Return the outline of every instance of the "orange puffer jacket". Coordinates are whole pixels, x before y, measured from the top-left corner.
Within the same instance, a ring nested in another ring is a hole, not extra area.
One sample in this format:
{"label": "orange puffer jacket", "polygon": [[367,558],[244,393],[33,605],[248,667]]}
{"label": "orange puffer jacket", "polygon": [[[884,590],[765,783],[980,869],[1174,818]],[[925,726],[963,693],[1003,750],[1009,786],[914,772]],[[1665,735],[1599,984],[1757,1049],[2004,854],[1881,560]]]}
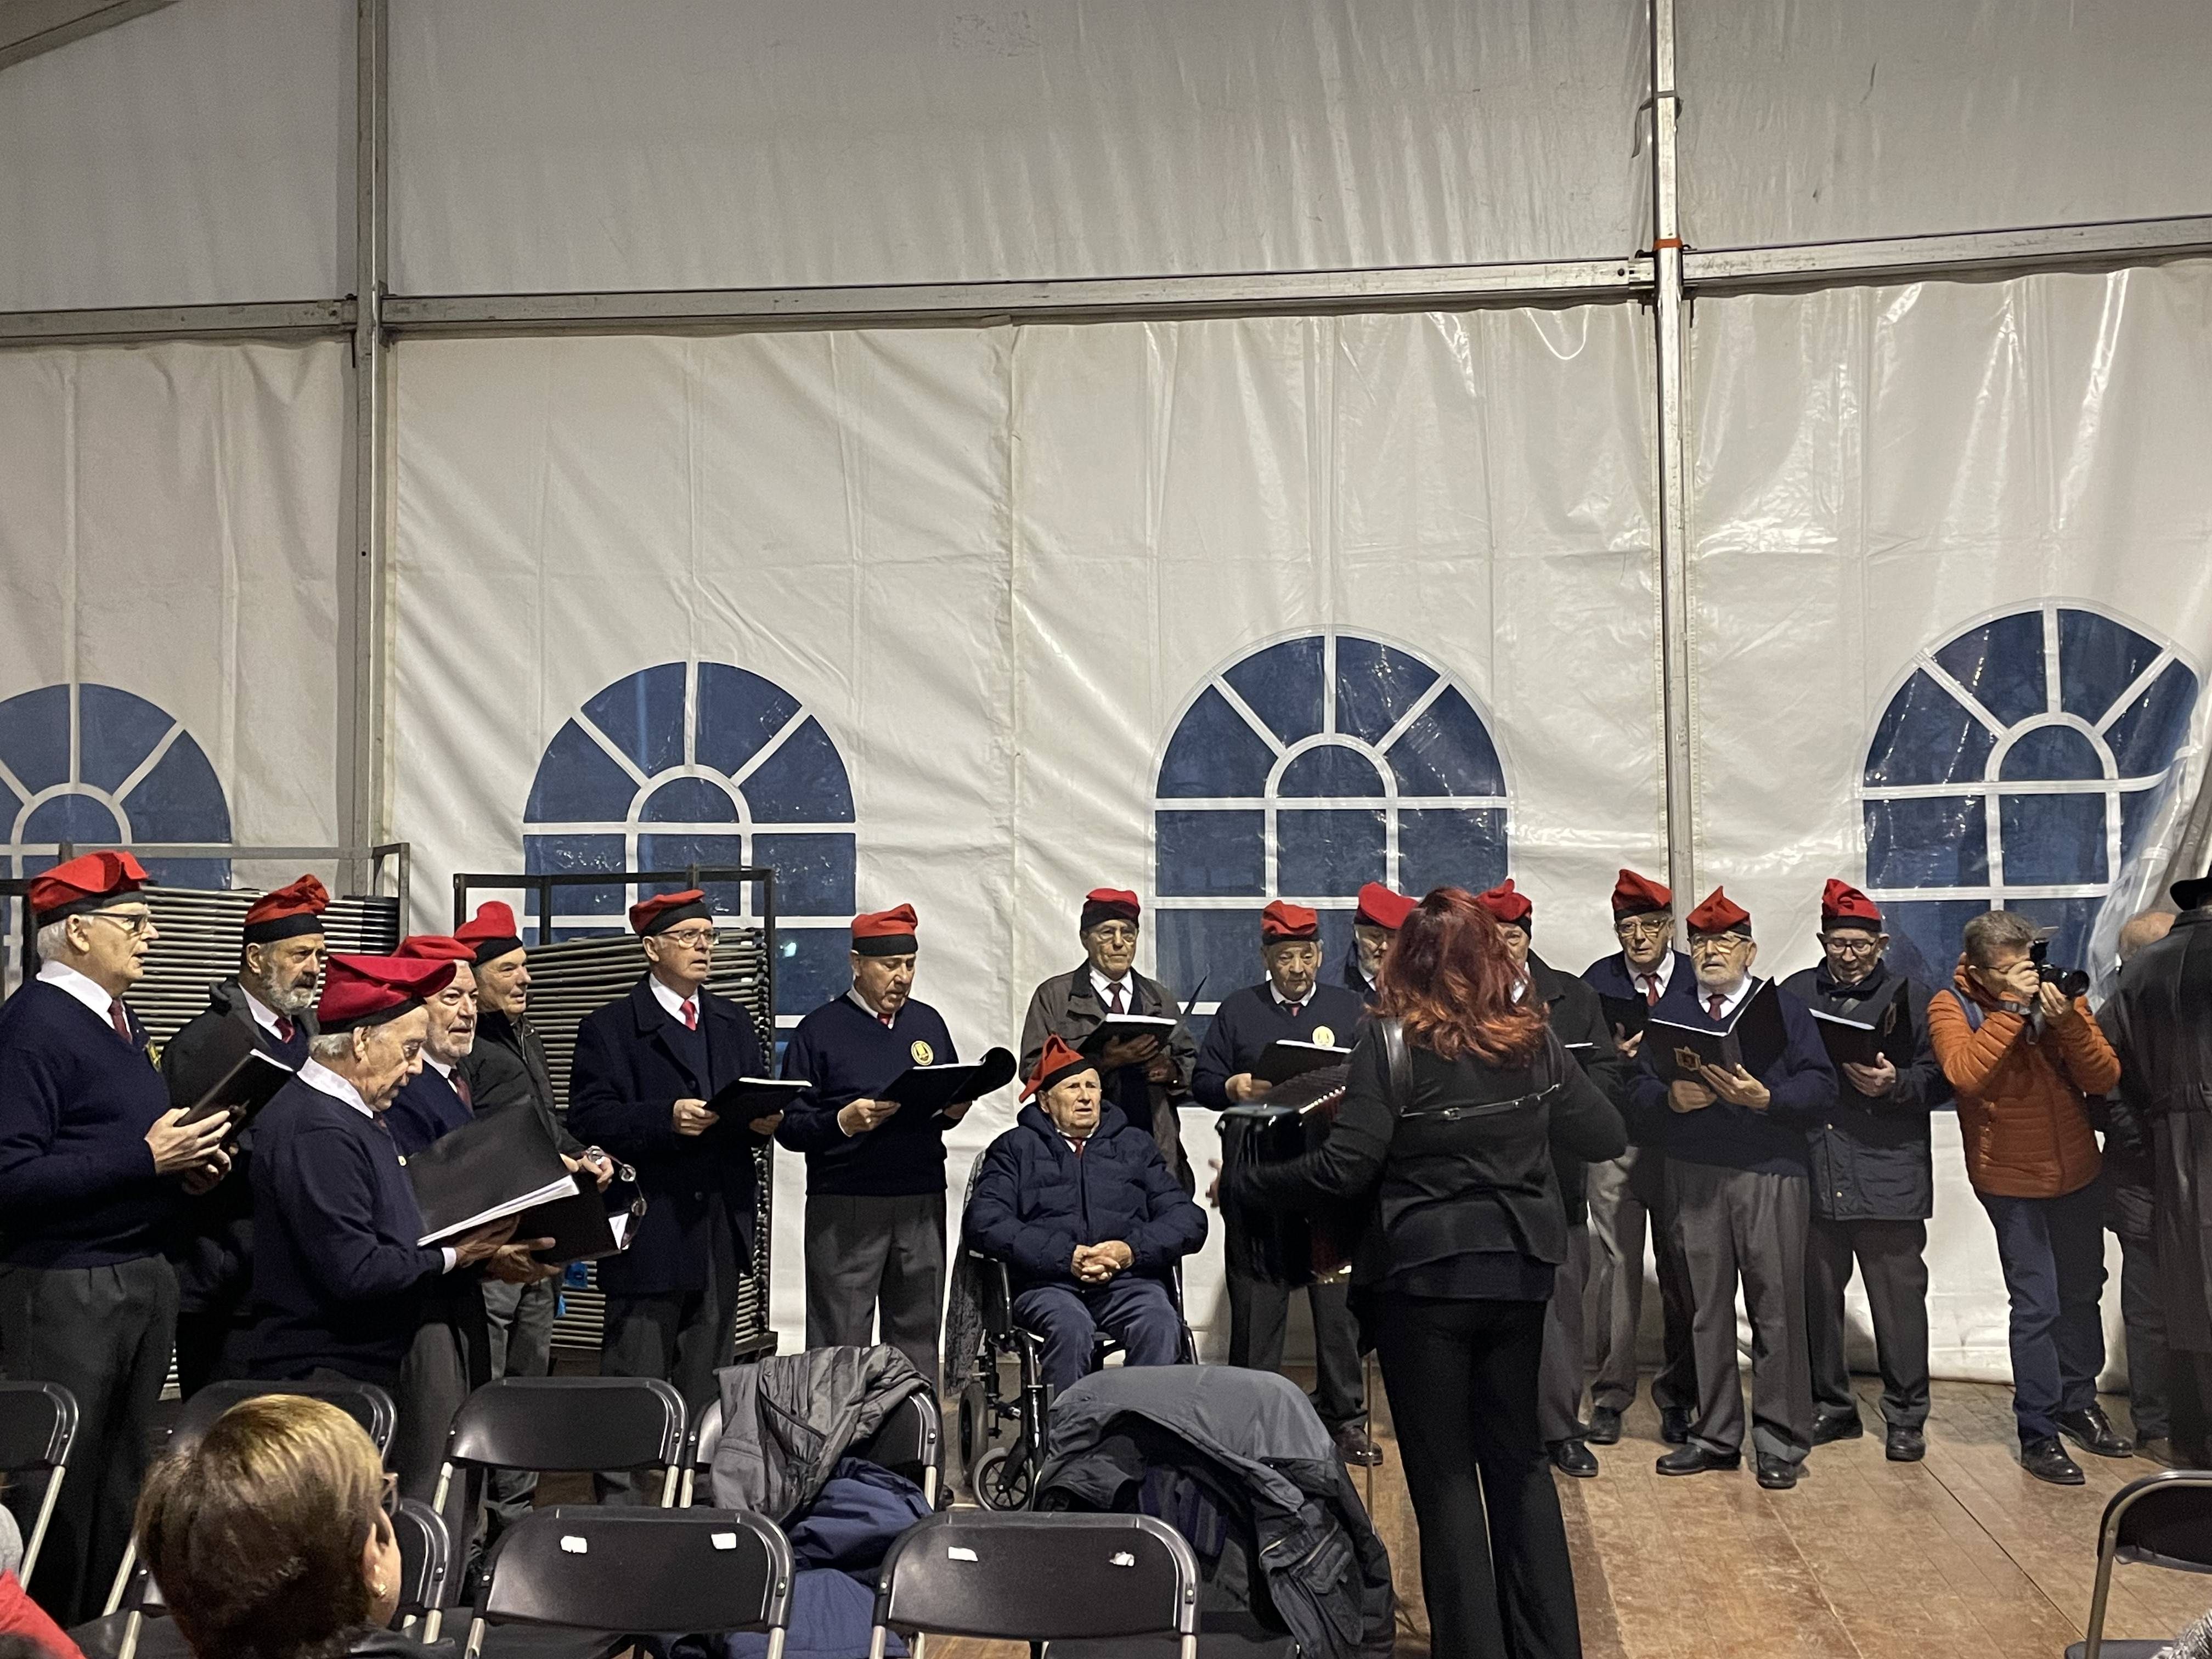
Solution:
{"label": "orange puffer jacket", "polygon": [[1983,1012],[1979,1030],[1972,1030],[1960,1002],[1949,993],[1938,993],[1928,1004],[1929,1032],[1936,1057],[1955,1090],[1969,1178],[1978,1192],[2006,1197],[2053,1198],[2075,1192],[2096,1179],[2102,1165],[2085,1097],[2103,1095],[2118,1083],[2120,1064],[2083,1000],[2075,1001],[2078,1018],[2034,1036],[2026,1018],[2002,1009],[1960,965],[1954,973],[1954,988]]}

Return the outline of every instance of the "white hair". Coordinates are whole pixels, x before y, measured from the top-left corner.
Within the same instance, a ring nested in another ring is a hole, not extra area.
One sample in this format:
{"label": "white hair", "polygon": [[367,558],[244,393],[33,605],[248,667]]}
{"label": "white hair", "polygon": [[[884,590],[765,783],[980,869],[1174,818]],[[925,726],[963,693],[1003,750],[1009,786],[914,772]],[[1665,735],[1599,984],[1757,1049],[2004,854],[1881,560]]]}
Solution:
{"label": "white hair", "polygon": [[57,960],[64,956],[76,954],[68,947],[66,931],[69,918],[64,917],[43,925],[37,929],[34,937],[37,953],[41,961]]}
{"label": "white hair", "polygon": [[349,1030],[319,1033],[310,1041],[309,1052],[312,1057],[319,1060],[349,1058],[353,1052],[353,1032]]}

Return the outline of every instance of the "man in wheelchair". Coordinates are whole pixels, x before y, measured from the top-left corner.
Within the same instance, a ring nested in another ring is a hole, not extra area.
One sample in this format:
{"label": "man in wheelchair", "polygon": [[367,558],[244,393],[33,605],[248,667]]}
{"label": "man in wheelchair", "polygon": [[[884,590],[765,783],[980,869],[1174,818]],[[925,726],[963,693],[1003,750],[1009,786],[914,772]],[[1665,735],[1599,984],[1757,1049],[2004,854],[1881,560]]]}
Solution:
{"label": "man in wheelchair", "polygon": [[987,1149],[963,1221],[968,1245],[1008,1265],[1014,1320],[1042,1339],[1043,1381],[1053,1389],[1066,1388],[1090,1372],[1099,1333],[1121,1345],[1128,1365],[1167,1365],[1181,1358],[1182,1322],[1169,1287],[1176,1263],[1201,1246],[1208,1226],[1206,1215],[1175,1180],[1148,1127],[1132,1126],[1117,1106],[1104,1103],[1097,1066],[1055,1036],[1048,1037],[1016,1124]]}

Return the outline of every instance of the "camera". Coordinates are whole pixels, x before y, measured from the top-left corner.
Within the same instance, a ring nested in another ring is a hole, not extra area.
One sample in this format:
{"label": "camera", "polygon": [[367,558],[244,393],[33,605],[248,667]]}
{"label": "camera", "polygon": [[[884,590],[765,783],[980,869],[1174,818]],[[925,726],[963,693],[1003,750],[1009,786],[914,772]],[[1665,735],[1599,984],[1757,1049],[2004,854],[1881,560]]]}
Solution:
{"label": "camera", "polygon": [[2069,1000],[2086,995],[2089,987],[2089,976],[2081,970],[2052,967],[2047,961],[2048,940],[2037,940],[2029,946],[2029,957],[2035,966],[2040,982],[2056,987]]}

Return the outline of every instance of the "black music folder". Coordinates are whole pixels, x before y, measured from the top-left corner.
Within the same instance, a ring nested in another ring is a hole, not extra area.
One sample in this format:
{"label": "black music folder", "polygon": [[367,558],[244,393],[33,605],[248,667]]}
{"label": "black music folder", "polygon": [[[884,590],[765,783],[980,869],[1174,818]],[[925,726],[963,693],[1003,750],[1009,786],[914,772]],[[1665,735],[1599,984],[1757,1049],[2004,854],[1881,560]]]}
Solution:
{"label": "black music folder", "polygon": [[248,1125],[287,1081],[295,1075],[294,1070],[256,1047],[247,1049],[216,1081],[190,1104],[182,1122],[194,1125],[226,1111],[234,1114],[233,1131]]}
{"label": "black music folder", "polygon": [[1755,1077],[1764,1074],[1785,1052],[1788,1040],[1778,992],[1771,980],[1759,984],[1723,1030],[1686,1026],[1655,1017],[1649,1018],[1640,1054],[1650,1060],[1662,1081],[1691,1080],[1704,1083],[1699,1066],[1710,1066],[1724,1070],[1738,1065]]}
{"label": "black music folder", "polygon": [[1002,1088],[1014,1079],[1018,1067],[1015,1055],[1005,1048],[993,1048],[976,1061],[911,1066],[875,1097],[896,1101],[902,1106],[896,1119],[922,1121],[952,1107],[965,1104]]}
{"label": "black music folder", "polygon": [[1651,1006],[1641,994],[1624,997],[1600,993],[1600,998],[1608,1030],[1618,1030],[1623,1038],[1632,1037],[1645,1030]]}
{"label": "black music folder", "polygon": [[1828,1055],[1833,1062],[1875,1066],[1886,1058],[1900,1071],[1912,1063],[1915,1046],[1907,995],[1907,981],[1899,980],[1893,994],[1879,1009],[1866,1011],[1864,1016],[1844,1016],[1810,1009]]}
{"label": "black music folder", "polygon": [[1115,1040],[1153,1036],[1164,1046],[1179,1023],[1176,1018],[1164,1016],[1109,1013],[1094,1030],[1086,1036],[1078,1048],[1085,1055],[1096,1058],[1107,1044]]}
{"label": "black music folder", "polygon": [[706,1103],[707,1108],[726,1121],[733,1119],[744,1123],[783,1111],[812,1085],[807,1080],[742,1077],[720,1089]]}
{"label": "black music folder", "polygon": [[[417,1244],[434,1245],[479,1226],[576,1195],[580,1188],[537,1113],[515,1111],[474,1118],[408,1158],[405,1165],[425,1227]],[[518,1237],[548,1236],[519,1231]]]}
{"label": "black music folder", "polygon": [[595,1260],[627,1249],[635,1222],[642,1211],[642,1200],[635,1197],[635,1184],[617,1177],[603,1194],[593,1178],[586,1174],[574,1176],[575,1193],[526,1210],[518,1216],[515,1239],[551,1238],[552,1245],[532,1252],[535,1261],[562,1267],[573,1261]]}
{"label": "black music folder", "polygon": [[1270,1042],[1252,1066],[1251,1075],[1256,1079],[1271,1084],[1282,1084],[1304,1074],[1333,1066],[1347,1064],[1352,1050],[1347,1047],[1326,1045],[1281,1038]]}

